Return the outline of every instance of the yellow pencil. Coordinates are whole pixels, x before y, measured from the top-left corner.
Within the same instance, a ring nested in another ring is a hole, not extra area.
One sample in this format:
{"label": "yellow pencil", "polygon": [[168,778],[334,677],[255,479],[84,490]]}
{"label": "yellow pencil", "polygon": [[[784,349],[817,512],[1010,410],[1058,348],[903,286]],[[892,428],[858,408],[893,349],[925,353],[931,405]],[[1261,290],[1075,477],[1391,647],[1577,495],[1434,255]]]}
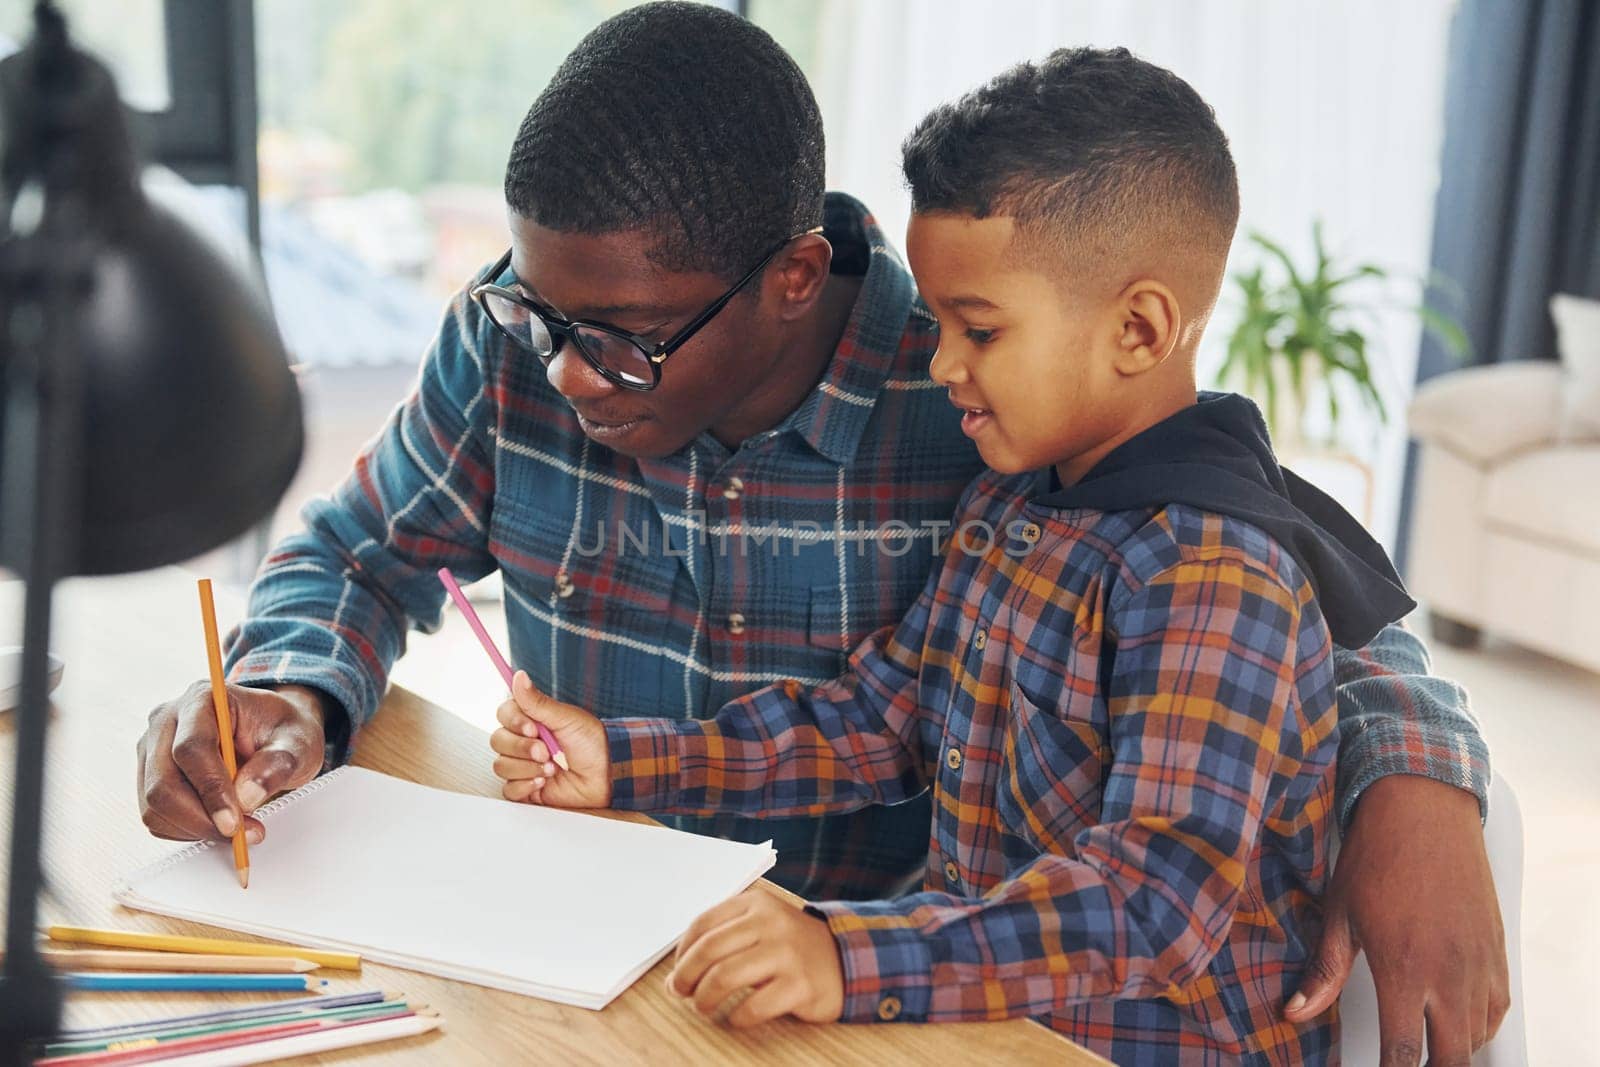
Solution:
{"label": "yellow pencil", "polygon": [[[222,758],[231,782],[237,777],[237,769],[229,702],[223,671],[219,637],[217,631],[211,581],[201,578],[198,583],[213,701],[218,727]],[[240,886],[247,889],[250,869],[244,821],[242,813],[232,837],[233,856]]]}
{"label": "yellow pencil", "polygon": [[308,960],[286,956],[261,957],[257,956],[127,950],[46,950],[40,953],[44,961],[59,969],[74,970],[93,970],[97,969],[211,973],[305,973],[317,969],[317,964]]}
{"label": "yellow pencil", "polygon": [[359,954],[313,949],[299,946],[174,935],[73,927],[56,925],[46,928],[46,936],[53,941],[96,945],[105,947],[146,949],[170,952],[188,952],[280,957],[287,954],[316,963],[321,967],[348,970],[360,970],[361,960]]}

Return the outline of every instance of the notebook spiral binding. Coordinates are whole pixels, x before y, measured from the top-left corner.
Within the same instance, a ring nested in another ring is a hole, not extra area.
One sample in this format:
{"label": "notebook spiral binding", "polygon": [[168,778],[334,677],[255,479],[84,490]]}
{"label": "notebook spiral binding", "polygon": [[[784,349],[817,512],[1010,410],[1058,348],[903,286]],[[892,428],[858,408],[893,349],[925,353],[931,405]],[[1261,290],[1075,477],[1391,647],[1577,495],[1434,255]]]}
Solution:
{"label": "notebook spiral binding", "polygon": [[[217,846],[226,846],[230,843],[213,839],[194,842],[143,868],[119,881],[118,890],[137,880],[156,875],[177,864]],[[258,808],[251,814],[261,820],[269,817],[290,804],[323,788],[332,780],[341,774],[344,768],[340,767],[314,779],[304,786],[285,794]]]}

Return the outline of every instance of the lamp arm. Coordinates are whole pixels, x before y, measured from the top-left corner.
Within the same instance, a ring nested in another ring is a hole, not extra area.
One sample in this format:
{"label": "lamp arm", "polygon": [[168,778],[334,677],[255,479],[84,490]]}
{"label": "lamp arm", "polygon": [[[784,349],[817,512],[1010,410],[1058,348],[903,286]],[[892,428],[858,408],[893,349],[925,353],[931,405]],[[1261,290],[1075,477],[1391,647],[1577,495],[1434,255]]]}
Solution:
{"label": "lamp arm", "polygon": [[43,883],[41,845],[47,727],[49,718],[48,648],[53,587],[73,549],[80,480],[82,364],[74,342],[70,313],[88,276],[85,257],[69,252],[42,264],[43,231],[0,248],[0,269],[12,280],[32,273],[35,285],[14,286],[24,295],[7,303],[3,345],[7,375],[4,457],[0,478],[4,499],[0,519],[9,539],[6,556],[26,581],[20,702],[16,710],[16,739],[4,969],[0,974],[0,1064],[23,1063],[26,1043],[55,1033],[62,994],[53,972],[41,961],[35,946],[38,895]]}

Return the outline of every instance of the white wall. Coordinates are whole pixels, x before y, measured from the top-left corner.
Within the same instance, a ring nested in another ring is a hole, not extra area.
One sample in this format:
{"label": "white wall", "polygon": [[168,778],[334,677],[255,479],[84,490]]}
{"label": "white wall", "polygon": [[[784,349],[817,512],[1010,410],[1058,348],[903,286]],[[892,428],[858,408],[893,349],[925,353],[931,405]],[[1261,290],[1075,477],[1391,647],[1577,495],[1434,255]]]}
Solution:
{"label": "white wall", "polygon": [[[1241,236],[1256,228],[1306,255],[1313,217],[1321,217],[1334,252],[1379,263],[1411,277],[1424,274],[1427,266],[1442,127],[1446,38],[1455,0],[1340,0],[1339,4],[1257,0],[1138,0],[1071,3],[1055,0],[823,0],[814,81],[828,131],[829,185],[862,197],[894,238],[902,238],[909,208],[898,170],[898,144],[925,112],[1019,61],[1071,45],[1123,46],[1182,75],[1214,108],[1231,143],[1240,174],[1243,215],[1231,267],[1253,266],[1254,253]],[[1411,388],[1419,332],[1415,318],[1391,311],[1377,325],[1372,339],[1392,422],[1357,429],[1344,444],[1370,462],[1378,476],[1370,527],[1392,545],[1404,451],[1403,409]],[[1201,368],[1214,368],[1232,320],[1225,306],[1213,322]],[[1332,483],[1327,487],[1358,512],[1362,501]]]}

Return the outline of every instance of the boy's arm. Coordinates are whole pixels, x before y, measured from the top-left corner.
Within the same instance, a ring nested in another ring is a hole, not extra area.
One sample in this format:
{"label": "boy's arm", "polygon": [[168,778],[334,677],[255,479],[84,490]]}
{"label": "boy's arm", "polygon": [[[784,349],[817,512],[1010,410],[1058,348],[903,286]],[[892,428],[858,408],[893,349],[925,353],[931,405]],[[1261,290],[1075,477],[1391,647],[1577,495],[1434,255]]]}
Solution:
{"label": "boy's arm", "polygon": [[246,618],[228,637],[228,674],[231,682],[254,687],[305,685],[323,694],[328,764],[344,760],[352,731],[372,716],[385,689],[388,670],[403,651],[408,624],[438,628],[444,594],[435,571],[447,565],[467,582],[492,570],[486,530],[494,481],[484,365],[466,292],[456,296],[425,359],[415,389],[356,460],[350,476],[329,496],[313,500],[302,513],[306,529],[285,539],[270,552],[251,587]]}
{"label": "boy's arm", "polygon": [[[1328,652],[1325,632],[1300,622],[1315,604],[1302,605],[1276,578],[1232,560],[1178,564],[1111,608],[1117,643],[1108,689],[1111,759],[1102,799],[1103,822],[1080,833],[1062,854],[1043,854],[979,897],[931,891],[891,901],[817,904],[832,929],[844,965],[844,1019],[978,1020],[1040,1014],[1088,998],[1160,996],[1188,983],[1203,972],[1227,936],[1271,793],[1332,759],[1332,710],[1308,723],[1302,716],[1296,675]],[[1308,822],[1332,804],[1325,778],[1309,789]],[[975,827],[963,824],[960,834],[969,843]]]}
{"label": "boy's arm", "polygon": [[1399,624],[1388,625],[1362,650],[1334,649],[1341,733],[1338,779],[1338,814],[1341,827],[1348,829],[1358,801],[1371,785],[1389,775],[1420,775],[1465,790],[1477,797],[1481,814],[1486,812],[1490,770],[1488,750],[1461,686],[1431,674],[1427,650],[1419,639]]}
{"label": "boy's arm", "polygon": [[789,680],[726,704],[712,720],[615,719],[606,721],[614,808],[690,814],[730,812],[768,816],[810,816],[908,800],[925,790],[928,773],[922,735],[939,725],[919,719],[918,682],[920,655],[941,568],[936,566],[923,591],[899,625],[871,634],[851,655],[847,673],[810,691]]}

